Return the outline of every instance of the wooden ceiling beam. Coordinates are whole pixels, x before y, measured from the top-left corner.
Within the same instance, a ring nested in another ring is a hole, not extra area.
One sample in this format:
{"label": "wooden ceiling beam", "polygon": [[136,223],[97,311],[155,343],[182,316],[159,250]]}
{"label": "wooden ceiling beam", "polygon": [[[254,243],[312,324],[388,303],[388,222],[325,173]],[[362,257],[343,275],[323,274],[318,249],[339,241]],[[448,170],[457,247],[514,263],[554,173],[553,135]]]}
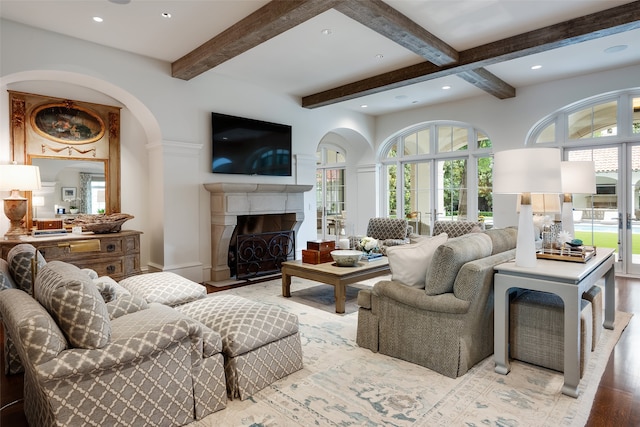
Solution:
{"label": "wooden ceiling beam", "polygon": [[493,74],[484,68],[475,69],[458,73],[457,76],[463,79],[469,83],[500,99],[506,99],[516,97],[516,89]]}
{"label": "wooden ceiling beam", "polygon": [[427,31],[422,27],[381,0],[351,0],[339,2],[335,7],[336,10],[365,26],[433,63],[437,65],[445,65],[454,63],[458,61],[458,52],[446,43]]}
{"label": "wooden ceiling beam", "polygon": [[194,50],[172,63],[172,77],[189,80],[246,51],[334,7],[341,0],[273,0],[267,4]]}
{"label": "wooden ceiling beam", "polygon": [[459,52],[459,63],[439,67],[429,62],[422,63],[396,70],[314,94],[302,98],[302,106],[306,108],[316,108],[396,88],[456,74],[463,74],[463,78],[474,72],[478,75],[478,69],[490,65],[574,44],[640,28],[640,0],[630,3],[560,23]]}

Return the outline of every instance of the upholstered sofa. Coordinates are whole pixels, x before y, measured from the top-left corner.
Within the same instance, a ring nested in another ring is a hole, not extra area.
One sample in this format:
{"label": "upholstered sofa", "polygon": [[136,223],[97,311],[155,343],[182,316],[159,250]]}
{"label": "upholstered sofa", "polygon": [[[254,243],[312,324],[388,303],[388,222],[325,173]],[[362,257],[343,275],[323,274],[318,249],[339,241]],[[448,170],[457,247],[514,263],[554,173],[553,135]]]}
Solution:
{"label": "upholstered sofa", "polygon": [[387,249],[393,280],[384,280],[375,284],[372,289],[361,290],[358,295],[359,310],[357,332],[357,344],[368,349],[424,366],[449,377],[455,378],[464,374],[474,365],[493,353],[494,330],[493,315],[493,285],[494,265],[514,259],[517,234],[515,227],[467,234],[450,239],[444,234],[421,240],[416,243]]}
{"label": "upholstered sofa", "polygon": [[22,289],[7,289],[0,292],[0,314],[9,342],[4,342],[7,352],[16,351],[24,374],[24,412],[30,425],[39,426],[62,425],[183,425],[226,407],[226,395],[221,338],[218,334],[185,315],[164,305],[146,302],[135,296],[124,294],[106,303],[102,293],[109,293],[108,287],[94,283],[98,279],[70,264],[53,261],[41,267],[33,284],[32,295]]}

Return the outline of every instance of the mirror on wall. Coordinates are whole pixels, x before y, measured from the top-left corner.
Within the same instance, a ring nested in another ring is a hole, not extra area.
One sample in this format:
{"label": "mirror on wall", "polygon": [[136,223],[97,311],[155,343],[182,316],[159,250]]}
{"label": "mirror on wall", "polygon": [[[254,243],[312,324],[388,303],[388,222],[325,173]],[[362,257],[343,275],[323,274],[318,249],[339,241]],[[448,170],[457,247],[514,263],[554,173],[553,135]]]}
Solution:
{"label": "mirror on wall", "polygon": [[85,160],[31,157],[30,163],[39,167],[42,184],[42,189],[32,192],[32,217],[36,219],[70,217],[80,214],[96,214],[105,213],[107,196],[105,161],[97,160]]}
{"label": "mirror on wall", "polygon": [[27,229],[32,227],[34,218],[44,219],[83,214],[120,213],[120,107],[52,97],[9,90],[12,153],[11,160],[19,164],[31,164],[39,166],[42,184],[42,190],[26,193],[30,206],[26,218]]}

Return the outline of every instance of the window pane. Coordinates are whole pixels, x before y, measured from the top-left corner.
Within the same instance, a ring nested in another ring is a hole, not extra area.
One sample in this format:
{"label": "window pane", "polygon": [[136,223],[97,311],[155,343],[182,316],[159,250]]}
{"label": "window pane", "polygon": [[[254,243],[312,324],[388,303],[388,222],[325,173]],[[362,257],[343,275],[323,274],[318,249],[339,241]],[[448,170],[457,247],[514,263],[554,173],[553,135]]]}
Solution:
{"label": "window pane", "polygon": [[322,150],[318,150],[315,155],[316,159],[316,165],[322,165]]}
{"label": "window pane", "polygon": [[438,152],[450,152],[460,150],[466,150],[468,147],[468,132],[467,128],[448,126],[438,126]]}
{"label": "window pane", "polygon": [[613,101],[590,107],[574,113],[569,114],[568,119],[569,139],[575,140],[576,139],[595,138],[611,136],[617,135],[617,101]]}
{"label": "window pane", "polygon": [[632,131],[635,135],[636,134],[640,133],[640,97],[637,97],[633,99],[632,104],[633,112],[632,127]]}
{"label": "window pane", "polygon": [[334,164],[337,162],[338,152],[334,150],[327,149],[326,152],[327,159],[326,160],[327,164]]}
{"label": "window pane", "polygon": [[405,215],[416,234],[430,235],[429,218],[431,210],[430,202],[431,198],[431,163],[414,163],[405,165],[405,189]]}
{"label": "window pane", "polygon": [[387,154],[387,158],[396,158],[397,156],[397,144],[393,144],[390,148]]}
{"label": "window pane", "polygon": [[395,215],[397,202],[397,193],[396,189],[397,181],[397,165],[389,165],[385,167],[386,171],[387,183],[387,215],[390,216]]}
{"label": "window pane", "polygon": [[430,132],[429,128],[427,128],[411,134],[404,137],[404,154],[406,155],[425,154],[429,153],[430,147],[429,140],[430,142]]}
{"label": "window pane", "polygon": [[439,192],[439,203],[441,203],[441,209],[439,209],[439,219],[443,219],[441,216],[443,212],[446,219],[466,219],[468,215],[467,208],[467,190],[466,186],[467,178],[467,159],[444,161],[439,162],[442,171],[441,184],[441,188]]}
{"label": "window pane", "polygon": [[325,179],[326,183],[326,197],[325,206],[327,215],[338,215],[345,209],[344,205],[345,199],[344,169],[328,169],[325,171],[326,175]]}
{"label": "window pane", "polygon": [[415,133],[411,133],[413,134],[408,135],[403,138],[404,144],[404,155],[413,155],[417,154],[417,134]]}
{"label": "window pane", "polygon": [[555,142],[556,140],[556,126],[555,122],[546,127],[538,136],[536,143],[548,143]]}
{"label": "window pane", "polygon": [[492,146],[491,140],[488,137],[488,136],[481,132],[477,132],[477,148],[491,148]]}
{"label": "window pane", "polygon": [[485,226],[489,227],[493,225],[493,218],[492,181],[493,159],[492,157],[482,157],[478,159],[477,167],[478,197],[478,211],[479,219],[485,222]]}

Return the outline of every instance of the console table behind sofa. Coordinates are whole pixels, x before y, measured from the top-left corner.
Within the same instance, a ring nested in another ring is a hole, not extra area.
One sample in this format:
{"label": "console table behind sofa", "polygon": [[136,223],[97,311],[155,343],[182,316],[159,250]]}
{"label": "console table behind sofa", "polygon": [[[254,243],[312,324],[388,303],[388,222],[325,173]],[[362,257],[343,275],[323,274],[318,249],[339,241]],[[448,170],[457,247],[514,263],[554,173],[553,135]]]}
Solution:
{"label": "console table behind sofa", "polygon": [[82,268],[90,268],[96,271],[99,276],[109,276],[117,281],[141,273],[140,260],[140,231],[125,230],[117,233],[101,234],[84,234],[80,235],[70,234],[52,237],[35,237],[25,236],[21,239],[0,241],[0,256],[6,260],[9,252],[14,246],[23,243],[29,243],[38,249],[47,261],[58,260],[70,263]]}

